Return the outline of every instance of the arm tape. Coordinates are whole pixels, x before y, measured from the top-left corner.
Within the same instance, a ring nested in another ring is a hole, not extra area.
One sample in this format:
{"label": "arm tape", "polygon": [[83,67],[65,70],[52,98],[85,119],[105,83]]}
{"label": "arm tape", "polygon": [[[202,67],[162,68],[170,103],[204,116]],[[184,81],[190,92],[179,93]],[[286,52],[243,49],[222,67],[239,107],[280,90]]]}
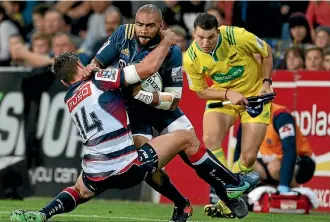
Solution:
{"label": "arm tape", "polygon": [[158,92],[159,98],[159,103],[156,107],[156,108],[164,110],[169,110],[176,96],[172,93],[166,92]]}
{"label": "arm tape", "polygon": [[151,104],[153,100],[153,93],[141,90],[140,90],[137,95],[134,96],[134,98],[141,101],[146,104]]}
{"label": "arm tape", "polygon": [[130,65],[128,66],[123,69],[126,82],[130,85],[130,84],[134,84],[141,81],[141,79],[136,70],[136,69],[135,65]]}

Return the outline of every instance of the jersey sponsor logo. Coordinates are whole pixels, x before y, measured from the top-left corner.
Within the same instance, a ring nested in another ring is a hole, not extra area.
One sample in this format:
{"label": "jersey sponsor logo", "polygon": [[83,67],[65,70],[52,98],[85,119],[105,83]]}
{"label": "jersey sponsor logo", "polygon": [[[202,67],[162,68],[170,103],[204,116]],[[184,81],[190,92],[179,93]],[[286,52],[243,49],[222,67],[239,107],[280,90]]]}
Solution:
{"label": "jersey sponsor logo", "polygon": [[181,67],[176,67],[172,69],[172,74],[171,72],[172,80],[175,82],[182,82],[183,80],[182,67],[180,66]]}
{"label": "jersey sponsor logo", "polygon": [[92,94],[90,86],[90,83],[88,83],[84,85],[67,101],[67,105],[69,109],[70,114],[74,108],[81,102]]}
{"label": "jersey sponsor logo", "polygon": [[226,73],[216,73],[211,76],[211,78],[215,81],[219,83],[224,83],[229,82],[236,79],[241,77],[243,75],[244,71],[245,70],[243,66],[234,66]]}
{"label": "jersey sponsor logo", "polygon": [[116,82],[117,80],[119,70],[114,68],[107,68],[107,69],[100,71],[96,73],[95,78],[97,80],[105,81]]}
{"label": "jersey sponsor logo", "polygon": [[257,46],[262,49],[264,48],[264,46],[263,42],[260,38],[256,37]]}
{"label": "jersey sponsor logo", "polygon": [[295,136],[295,132],[294,125],[290,123],[291,124],[287,124],[281,127],[280,127],[279,131],[279,135],[281,139],[284,139],[291,136]]}
{"label": "jersey sponsor logo", "polygon": [[128,48],[121,50],[121,53],[125,55],[125,56],[129,56],[130,55],[129,50]]}

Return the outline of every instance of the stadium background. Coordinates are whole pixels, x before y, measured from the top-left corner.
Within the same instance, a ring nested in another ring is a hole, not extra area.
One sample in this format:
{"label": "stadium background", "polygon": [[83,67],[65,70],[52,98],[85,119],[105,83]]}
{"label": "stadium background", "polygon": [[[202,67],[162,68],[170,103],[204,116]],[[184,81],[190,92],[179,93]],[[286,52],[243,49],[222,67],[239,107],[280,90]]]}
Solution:
{"label": "stadium background", "polygon": [[[109,2],[96,2],[76,1],[70,2],[52,1],[42,2],[38,1],[20,2],[1,2],[0,15],[5,13],[9,16],[0,20],[0,197],[18,196],[52,196],[65,187],[73,183],[80,171],[81,142],[64,106],[63,99],[66,89],[49,73],[49,66],[40,65],[40,60],[35,60],[34,55],[50,58],[66,50],[76,51],[87,65],[105,40],[118,25],[134,21],[134,15],[139,6],[150,2],[119,1]],[[328,52],[330,29],[330,3],[324,1],[314,2],[270,2],[187,1],[183,2],[169,1],[152,2],[161,8],[164,13],[165,28],[171,28],[178,36],[180,46],[184,52],[191,39],[192,21],[199,12],[210,11],[216,14],[221,24],[243,27],[267,41],[273,49],[274,61],[274,88],[277,93],[276,102],[288,106],[294,115],[304,135],[308,137],[317,159],[317,171],[312,181],[304,185],[311,187],[319,198],[321,205],[319,210],[330,212],[330,106],[329,102],[330,90],[330,61]],[[196,204],[205,204],[208,200],[208,186],[177,158],[166,168],[178,188]],[[192,122],[200,139],[202,134],[202,117],[205,103],[197,98],[195,94],[189,91],[185,78],[183,98],[180,106]],[[100,198],[135,200],[151,200],[155,202],[169,202],[164,198],[159,196],[143,185],[124,191],[109,191]],[[224,143],[228,156],[232,156],[235,143],[235,127],[233,127]],[[308,53],[301,55],[295,47],[299,47]],[[19,186],[16,193],[10,188]],[[322,49],[315,51],[315,46]],[[300,30],[302,26],[306,32]]]}

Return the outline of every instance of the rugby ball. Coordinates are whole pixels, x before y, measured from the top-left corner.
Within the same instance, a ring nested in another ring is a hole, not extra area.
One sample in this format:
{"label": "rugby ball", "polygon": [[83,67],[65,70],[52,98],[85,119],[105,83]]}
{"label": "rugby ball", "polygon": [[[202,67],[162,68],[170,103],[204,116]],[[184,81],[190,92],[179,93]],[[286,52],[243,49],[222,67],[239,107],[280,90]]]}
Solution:
{"label": "rugby ball", "polygon": [[157,72],[153,74],[153,75],[146,79],[141,82],[141,86],[142,90],[149,92],[158,92],[163,90],[163,86],[162,79],[159,73]]}

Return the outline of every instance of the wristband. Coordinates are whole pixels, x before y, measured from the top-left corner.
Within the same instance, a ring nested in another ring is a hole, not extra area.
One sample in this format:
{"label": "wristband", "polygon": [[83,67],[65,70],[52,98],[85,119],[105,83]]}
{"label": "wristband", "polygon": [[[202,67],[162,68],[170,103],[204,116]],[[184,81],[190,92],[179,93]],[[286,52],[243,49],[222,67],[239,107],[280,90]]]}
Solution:
{"label": "wristband", "polygon": [[137,95],[134,96],[135,99],[139,100],[144,103],[147,104],[151,104],[153,100],[153,93],[144,91],[142,90],[140,90]]}
{"label": "wristband", "polygon": [[272,85],[272,79],[270,78],[264,78],[263,80],[263,84],[265,82],[269,82],[270,85]]}
{"label": "wristband", "polygon": [[175,97],[176,96],[171,93],[167,92],[158,92],[159,98],[159,103],[156,107],[156,108],[164,110],[169,110],[171,108],[173,101]]}

